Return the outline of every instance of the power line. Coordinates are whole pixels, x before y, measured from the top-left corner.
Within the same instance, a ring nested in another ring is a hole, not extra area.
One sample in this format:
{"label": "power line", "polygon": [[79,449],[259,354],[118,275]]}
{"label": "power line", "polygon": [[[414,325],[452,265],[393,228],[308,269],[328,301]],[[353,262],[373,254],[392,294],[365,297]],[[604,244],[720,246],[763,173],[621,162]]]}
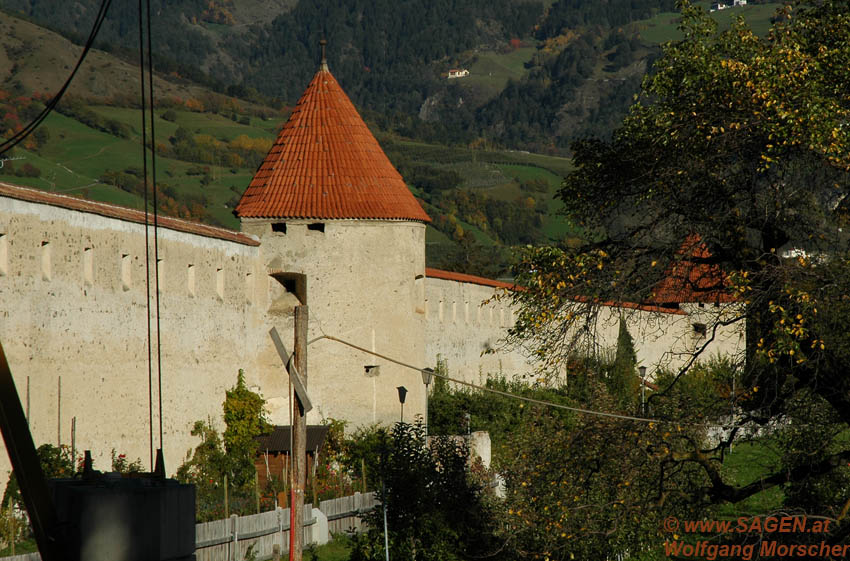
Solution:
{"label": "power line", "polygon": [[146,108],[147,104],[145,85],[144,30],[142,0],[138,0],[139,36],[139,55],[141,111],[142,122],[141,131],[142,140],[141,145],[143,169],[143,180],[144,192],[143,199],[145,222],[145,262],[146,280],[145,284],[146,290],[146,330],[147,340],[149,416],[149,447],[151,467],[151,472],[155,471],[153,449],[153,370],[152,345],[150,270],[149,211],[148,199],[147,136]]}
{"label": "power line", "polygon": [[102,0],[102,2],[91,31],[81,54],[74,68],[60,89],[54,96],[45,106],[41,113],[32,120],[28,125],[5,141],[0,146],[0,155],[13,148],[22,141],[37,128],[57,105],[69,86],[91,48],[104,20],[112,0]]}
{"label": "power line", "polygon": [[[155,126],[155,106],[153,84],[152,41],[150,0],[138,0],[140,89],[142,122],[142,150],[145,218],[145,255],[147,299],[146,303],[147,319],[149,394],[149,438],[152,467],[153,465],[153,372],[151,314],[151,270],[150,257],[148,188],[152,188],[154,265],[153,267],[156,335],[156,355],[159,438],[159,448],[163,449],[162,365],[161,354],[161,334],[159,284],[158,219],[156,175]],[[148,142],[147,129],[150,125],[151,161],[151,180],[148,179]],[[147,93],[146,90],[145,64],[147,55]]]}
{"label": "power line", "polygon": [[[579,413],[649,423],[675,423],[674,421],[645,418],[574,407],[548,401],[531,398],[460,380],[435,372],[431,372],[434,376],[479,390],[494,393],[506,397],[545,406],[567,410]],[[427,369],[414,366],[410,364],[367,349],[333,336],[324,334],[309,341],[308,345],[320,340],[325,339],[337,342],[363,352],[416,371],[422,372]]]}
{"label": "power line", "polygon": [[155,128],[155,107],[153,81],[154,79],[152,59],[152,40],[150,0],[146,0],[147,22],[148,77],[150,111],[149,115],[151,132],[151,158],[154,228],[154,259],[156,322],[157,344],[157,359],[159,414],[159,437],[160,449],[164,449],[163,438],[162,378],[161,343],[159,272],[158,234],[158,207],[156,181],[156,151]]}

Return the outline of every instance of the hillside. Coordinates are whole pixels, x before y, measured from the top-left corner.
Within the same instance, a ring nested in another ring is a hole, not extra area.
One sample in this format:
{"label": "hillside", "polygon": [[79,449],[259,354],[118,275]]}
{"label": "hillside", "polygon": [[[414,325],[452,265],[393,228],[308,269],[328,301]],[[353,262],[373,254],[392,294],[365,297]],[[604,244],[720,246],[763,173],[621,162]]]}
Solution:
{"label": "hillside", "polygon": [[[555,212],[557,205],[552,196],[571,165],[567,159],[481,147],[474,149],[414,141],[384,129],[371,118],[381,114],[364,112],[386,152],[435,221],[428,229],[429,265],[497,276],[506,272],[510,245],[559,241],[573,231]],[[6,180],[43,189],[141,208],[143,191],[141,160],[141,113],[136,107],[134,69],[109,53],[97,52],[86,62],[71,91],[32,137],[12,152],[0,171]],[[197,85],[176,84],[161,77],[156,80],[158,107],[156,114],[157,180],[160,209],[168,214],[239,229],[232,210],[288,113],[216,93]],[[0,128],[10,135],[37,114],[47,97],[29,84],[43,75],[58,83],[66,73],[48,55],[67,44],[56,34],[4,14],[0,24],[11,32],[6,40],[39,43],[31,54],[30,67],[14,71],[20,82],[8,79],[15,89],[0,89]],[[93,86],[107,78],[122,87],[112,90]]]}
{"label": "hillside", "polygon": [[[319,39],[327,36],[330,66],[358,108],[380,114],[380,128],[425,142],[464,145],[484,143],[512,149],[568,155],[571,141],[588,135],[607,136],[620,121],[664,40],[677,38],[675,0],[545,0],[380,0],[344,0],[331,4],[314,0],[159,0],[153,18],[155,62],[160,71],[200,82],[217,91],[261,103],[293,104],[316,67]],[[21,14],[76,41],[87,33],[98,4],[97,0],[81,0],[73,5],[55,0],[5,0],[4,10]],[[138,17],[130,5],[115,4],[99,36],[99,44],[122,57],[132,61]],[[777,4],[761,4],[713,13],[721,25],[742,14],[759,30],[764,29]],[[449,68],[467,68],[471,74],[464,79],[446,80]]]}
{"label": "hillside", "polygon": [[[78,60],[82,48],[59,34],[0,11],[0,81],[4,89],[14,94],[53,93],[59,89]],[[107,98],[136,90],[139,79],[139,68],[101,50],[92,49],[68,91],[71,95]],[[178,83],[157,78],[155,86],[159,95],[185,97],[196,95],[204,89],[188,82]]]}
{"label": "hillside", "polygon": [[[317,67],[312,42],[333,29],[329,56],[333,71],[369,122],[389,156],[434,220],[428,231],[429,265],[495,276],[506,273],[511,246],[569,240],[578,234],[557,212],[556,190],[570,166],[564,157],[572,140],[587,135],[606,136],[619,123],[662,41],[676,38],[677,15],[637,1],[625,13],[619,0],[599,5],[567,0],[538,5],[532,2],[444,4],[458,16],[448,21],[417,0],[406,7],[422,18],[415,32],[395,3],[379,15],[373,3],[349,0],[323,11],[310,0],[257,0],[236,4],[200,2],[165,0],[156,16],[183,14],[158,30],[165,46],[197,36],[205,38],[192,47],[207,54],[173,52],[183,59],[156,65],[167,73],[156,78],[159,201],[165,213],[237,228],[232,210],[287,114],[286,105],[297,97]],[[137,207],[142,205],[141,155],[136,68],[128,51],[132,14],[119,7],[100,41],[109,51],[93,51],[59,109],[16,155],[26,160],[7,162],[0,174],[14,175],[16,182]],[[15,130],[37,112],[47,93],[57,90],[81,49],[70,40],[84,29],[91,6],[73,14],[49,0],[33,3],[14,0],[6,5],[39,20],[76,22],[63,35],[0,12],[3,131]],[[752,19],[757,30],[765,26],[776,5],[760,5],[714,13],[721,26],[738,14]],[[225,84],[200,71],[214,61],[241,68],[245,80]],[[449,68],[468,68],[467,78],[446,80]],[[375,21],[352,23],[349,16],[369,14]],[[200,76],[207,86],[191,82],[186,75]],[[188,73],[184,65],[194,60],[201,65]],[[429,42],[423,34],[441,28]],[[261,88],[281,98],[263,96]]]}

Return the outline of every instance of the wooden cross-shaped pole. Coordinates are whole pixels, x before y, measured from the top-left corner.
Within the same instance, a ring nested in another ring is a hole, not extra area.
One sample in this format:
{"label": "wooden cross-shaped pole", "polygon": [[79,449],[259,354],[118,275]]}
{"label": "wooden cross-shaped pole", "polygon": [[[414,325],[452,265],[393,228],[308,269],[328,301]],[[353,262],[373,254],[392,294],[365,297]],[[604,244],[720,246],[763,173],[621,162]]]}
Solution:
{"label": "wooden cross-shaped pole", "polygon": [[294,364],[285,348],[281,339],[275,328],[270,329],[270,334],[277,350],[287,369],[295,392],[295,399],[293,405],[293,425],[291,429],[293,437],[293,444],[291,452],[292,477],[290,507],[290,561],[302,561],[303,543],[304,497],[306,482],[306,414],[312,407],[307,391],[307,373],[308,309],[307,305],[295,306]]}

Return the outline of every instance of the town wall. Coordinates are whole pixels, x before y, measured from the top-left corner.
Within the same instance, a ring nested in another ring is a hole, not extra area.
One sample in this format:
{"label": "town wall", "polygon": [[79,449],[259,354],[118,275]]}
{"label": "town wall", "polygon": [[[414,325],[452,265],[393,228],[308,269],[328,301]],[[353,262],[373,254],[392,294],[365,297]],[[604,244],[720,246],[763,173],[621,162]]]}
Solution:
{"label": "town wall", "polygon": [[[110,449],[149,464],[149,433],[146,284],[145,279],[145,229],[143,224],[36,202],[0,196],[0,335],[36,444],[71,444],[71,419],[76,419],[76,450],[92,449],[96,468],[110,470]],[[220,419],[224,390],[234,385],[239,368],[245,368],[250,383],[257,384],[251,340],[258,324],[258,306],[249,295],[257,290],[259,246],[173,230],[159,229],[160,312],[162,368],[163,445],[169,473],[174,471],[196,439],[189,434],[195,419]],[[158,447],[159,433],[157,370],[154,362],[153,403],[154,447]],[[0,469],[8,469],[6,454],[0,455]]]}
{"label": "town wall", "polygon": [[[444,272],[437,272],[446,278],[427,277],[426,282],[426,360],[433,364],[439,358],[445,361],[450,376],[474,383],[480,383],[493,376],[511,378],[530,374],[535,368],[526,350],[505,344],[506,331],[514,325],[516,312],[509,299],[498,299],[510,287],[504,283]],[[577,341],[576,349],[580,352],[612,360],[616,352],[620,318],[625,320],[634,344],[638,365],[646,366],[649,380],[660,370],[677,370],[693,359],[696,352],[699,361],[705,362],[718,356],[741,359],[746,345],[743,321],[724,325],[741,311],[739,305],[686,303],[676,308],[636,305],[600,306],[592,328],[583,340]]]}
{"label": "town wall", "polygon": [[[450,376],[474,383],[483,383],[489,377],[502,377],[513,378],[530,372],[532,367],[521,349],[507,348],[504,341],[508,329],[514,325],[515,313],[509,301],[496,299],[497,295],[506,291],[504,283],[483,284],[487,279],[456,280],[452,278],[437,278],[428,275],[425,284],[425,359],[432,368],[438,359],[445,361]],[[461,279],[467,275],[454,275]]]}
{"label": "town wall", "polygon": [[[511,285],[477,277],[425,269],[425,224],[410,221],[364,220],[292,221],[244,220],[242,234],[168,218],[158,232],[162,366],[163,444],[169,473],[173,473],[198,440],[189,434],[194,421],[208,419],[222,429],[221,406],[226,389],[235,385],[238,369],[244,369],[248,386],[264,395],[272,423],[289,424],[290,390],[283,363],[270,340],[269,329],[276,327],[289,351],[293,351],[293,309],[299,302],[285,274],[306,274],[309,312],[308,391],[315,407],[307,416],[313,425],[327,418],[345,419],[351,428],[367,424],[395,422],[401,414],[396,387],[406,387],[405,421],[425,413],[424,384],[415,368],[435,366],[438,358],[445,360],[451,376],[479,384],[489,376],[516,377],[534,370],[523,351],[503,346],[506,330],[514,325],[515,313],[508,300],[495,299]],[[71,443],[71,419],[76,419],[76,450],[92,449],[98,469],[110,469],[110,450],[149,462],[149,437],[145,229],[138,211],[0,184],[0,334],[36,444]],[[640,362],[653,375],[658,367],[676,368],[711,337],[698,329],[736,308],[685,304],[675,311],[637,307],[602,307],[593,344],[596,353],[614,353],[620,314],[626,319]],[[744,348],[744,334],[735,324],[720,328],[702,356],[739,354]],[[153,405],[154,447],[159,443],[157,370],[154,363]],[[409,365],[415,369],[352,348],[325,336],[331,336]],[[0,456],[0,475],[10,467],[5,455]]]}
{"label": "town wall", "polygon": [[[647,380],[653,380],[657,372],[663,370],[676,371],[686,365],[697,353],[699,362],[706,362],[718,356],[741,360],[746,341],[742,322],[722,325],[723,321],[730,319],[741,311],[737,304],[715,305],[711,304],[685,303],[674,309],[666,309],[648,306],[623,307],[603,306],[599,312],[593,339],[597,356],[613,358],[616,352],[620,318],[624,319],[634,344],[638,365],[647,367]],[[712,333],[711,326],[717,324],[716,332]]]}

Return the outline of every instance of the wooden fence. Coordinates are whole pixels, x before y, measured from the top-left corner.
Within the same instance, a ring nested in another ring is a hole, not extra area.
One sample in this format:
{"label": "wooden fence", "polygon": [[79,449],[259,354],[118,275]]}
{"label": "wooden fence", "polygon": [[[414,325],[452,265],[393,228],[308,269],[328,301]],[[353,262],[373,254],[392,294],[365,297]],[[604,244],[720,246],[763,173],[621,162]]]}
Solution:
{"label": "wooden fence", "polygon": [[11,556],[8,556],[0,558],[4,561],[41,561],[41,556],[37,551],[32,553],[28,553]]}
{"label": "wooden fence", "polygon": [[[285,557],[289,551],[290,510],[278,508],[274,511],[244,516],[233,515],[229,518],[196,525],[196,561],[240,561],[246,558],[249,549],[257,560],[270,559],[275,545],[279,546],[281,555]],[[304,505],[304,545],[326,543],[330,534],[346,532],[361,532],[366,528],[360,516],[379,504],[374,493],[370,492],[321,502],[315,511],[309,503]],[[0,561],[42,561],[38,552],[6,557],[1,557]]]}
{"label": "wooden fence", "polygon": [[[279,546],[281,554],[287,553],[289,544],[290,510],[279,508],[273,511],[252,515],[241,516],[233,515],[228,519],[219,520],[196,525],[196,561],[240,561],[246,558],[250,552],[257,559],[270,559],[275,545]],[[312,527],[317,523],[311,504],[304,504],[304,545],[314,542]]]}
{"label": "wooden fence", "polygon": [[368,493],[356,493],[351,496],[328,500],[320,502],[319,508],[327,517],[328,529],[331,534],[349,532],[361,533],[365,528],[365,524],[362,520],[361,516],[376,506],[378,502],[373,491]]}

